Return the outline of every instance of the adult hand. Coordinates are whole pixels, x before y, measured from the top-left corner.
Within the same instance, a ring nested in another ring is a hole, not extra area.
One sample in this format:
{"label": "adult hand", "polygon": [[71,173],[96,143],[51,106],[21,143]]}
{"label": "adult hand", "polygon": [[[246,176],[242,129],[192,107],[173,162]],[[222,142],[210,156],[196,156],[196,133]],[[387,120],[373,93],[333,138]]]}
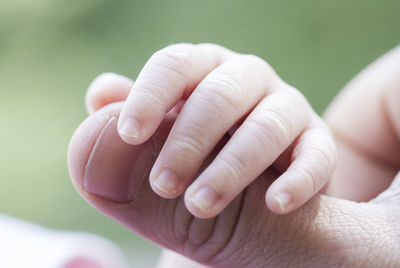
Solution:
{"label": "adult hand", "polygon": [[[81,195],[95,208],[139,234],[154,242],[204,264],[215,267],[334,267],[338,266],[359,267],[380,267],[398,266],[400,262],[398,254],[400,247],[400,224],[398,220],[400,213],[400,175],[395,179],[391,187],[375,199],[367,203],[357,203],[321,195],[309,201],[304,207],[286,216],[279,216],[272,213],[264,206],[264,190],[281,174],[271,168],[266,171],[243,192],[218,216],[207,220],[195,218],[186,210],[182,197],[174,199],[162,199],[151,190],[148,180],[149,171],[176,117],[174,113],[168,114],[154,136],[147,142],[138,146],[128,145],[121,140],[117,132],[117,119],[123,103],[114,103],[99,110],[84,121],[74,135],[69,148],[69,169],[75,186]],[[224,139],[208,158],[209,162],[227,139]]]}

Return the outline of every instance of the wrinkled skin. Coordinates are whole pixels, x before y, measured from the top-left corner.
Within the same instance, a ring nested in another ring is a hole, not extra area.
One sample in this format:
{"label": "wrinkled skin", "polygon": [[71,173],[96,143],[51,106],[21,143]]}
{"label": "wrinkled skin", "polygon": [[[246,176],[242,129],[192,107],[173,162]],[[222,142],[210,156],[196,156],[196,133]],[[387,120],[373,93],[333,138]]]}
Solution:
{"label": "wrinkled skin", "polygon": [[[358,203],[331,198],[323,195],[315,198],[304,207],[286,216],[277,216],[268,211],[264,202],[264,190],[279,175],[276,170],[269,169],[244,191],[225,211],[215,218],[207,220],[194,219],[185,208],[182,198],[172,200],[160,198],[151,190],[147,177],[135,176],[131,177],[131,187],[135,192],[134,199],[125,203],[114,202],[91,193],[83,188],[84,180],[108,180],[114,176],[121,176],[121,169],[133,167],[135,159],[123,156],[139,154],[138,150],[143,151],[150,167],[172,123],[168,118],[152,140],[139,148],[123,143],[118,136],[116,128],[116,118],[121,107],[119,103],[107,106],[86,120],[75,133],[69,154],[70,168],[74,183],[78,190],[90,204],[135,232],[163,246],[178,252],[201,263],[215,267],[274,267],[295,264],[299,267],[322,266],[328,264],[332,266],[368,264],[374,266],[400,263],[400,259],[388,258],[385,251],[392,251],[400,244],[399,237],[389,235],[394,233],[398,224],[393,217],[395,206],[383,202]],[[148,171],[144,170],[133,175],[142,173],[148,175]],[[393,218],[393,222],[389,221],[388,215]],[[103,153],[109,151],[116,152],[111,154]]]}
{"label": "wrinkled skin", "polygon": [[[69,150],[69,168],[74,185],[81,195],[95,208],[142,236],[198,262],[213,267],[398,267],[400,263],[399,251],[400,247],[400,224],[398,220],[400,215],[400,176],[394,179],[390,188],[368,202],[357,202],[320,195],[316,196],[303,207],[285,216],[275,215],[266,208],[264,199],[265,189],[281,174],[271,167],[261,175],[244,191],[218,216],[207,220],[195,218],[186,210],[182,197],[175,199],[162,199],[151,190],[148,179],[149,170],[162,146],[177,115],[168,114],[154,136],[144,144],[137,146],[128,145],[119,138],[116,123],[123,103],[115,103],[106,106],[92,115],[82,123],[72,138]],[[365,192],[357,188],[357,195],[354,199],[359,201],[368,200],[390,183],[389,177],[394,175],[398,170],[398,166],[391,166],[390,170],[384,173],[386,177],[378,190],[368,186]],[[228,138],[227,136],[213,151],[205,165],[214,157]],[[331,191],[339,197],[344,184],[335,184]],[[357,178],[364,176],[368,182],[379,179],[371,177],[374,173],[363,174],[360,171]],[[328,114],[328,119],[335,124],[334,120],[337,108],[333,107]],[[344,180],[347,171],[339,168],[340,179]],[[351,198],[351,191],[347,191],[343,197]],[[340,147],[342,143],[339,137],[338,142]],[[342,126],[335,125],[337,130]],[[344,158],[349,156],[344,152]]]}

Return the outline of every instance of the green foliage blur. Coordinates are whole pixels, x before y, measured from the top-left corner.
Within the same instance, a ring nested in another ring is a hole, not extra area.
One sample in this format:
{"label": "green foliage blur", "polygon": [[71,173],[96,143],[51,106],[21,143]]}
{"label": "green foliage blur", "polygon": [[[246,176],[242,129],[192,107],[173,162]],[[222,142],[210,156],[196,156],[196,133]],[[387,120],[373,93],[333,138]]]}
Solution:
{"label": "green foliage blur", "polygon": [[321,112],[348,80],[372,60],[399,43],[400,1],[396,0],[318,0],[292,1],[240,0],[172,0],[168,1],[88,0],[0,0],[0,208],[0,212],[42,224],[51,228],[90,231],[112,239],[125,247],[139,247],[154,252],[156,248],[95,211],[75,192],[70,181],[66,165],[66,152],[69,140],[74,130],[86,116],[83,103],[85,91],[92,79],[102,72],[111,71],[135,78],[142,67],[151,54],[167,45],[178,42],[211,42],[220,44],[239,52],[255,54],[267,60],[284,79],[302,91],[317,111]]}

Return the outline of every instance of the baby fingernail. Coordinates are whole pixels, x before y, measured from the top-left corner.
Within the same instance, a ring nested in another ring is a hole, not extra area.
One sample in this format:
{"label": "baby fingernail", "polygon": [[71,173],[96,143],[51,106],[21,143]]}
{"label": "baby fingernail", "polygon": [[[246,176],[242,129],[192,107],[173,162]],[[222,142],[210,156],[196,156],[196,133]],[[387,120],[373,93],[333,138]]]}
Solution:
{"label": "baby fingernail", "polygon": [[166,168],[165,167],[153,182],[153,185],[159,190],[164,193],[168,195],[173,195],[177,194],[179,189],[178,189],[180,181],[178,176],[173,170]]}
{"label": "baby fingernail", "polygon": [[210,211],[217,201],[217,195],[213,190],[208,187],[201,187],[190,199],[193,205],[194,205],[204,212]]}
{"label": "baby fingernail", "polygon": [[275,196],[275,199],[279,205],[282,211],[286,211],[286,210],[289,205],[291,201],[291,196],[290,194],[286,192],[282,192]]}
{"label": "baby fingernail", "polygon": [[140,135],[140,128],[139,124],[134,118],[130,117],[128,117],[123,123],[122,127],[119,130],[120,135],[129,140],[133,140],[135,141],[139,139]]}

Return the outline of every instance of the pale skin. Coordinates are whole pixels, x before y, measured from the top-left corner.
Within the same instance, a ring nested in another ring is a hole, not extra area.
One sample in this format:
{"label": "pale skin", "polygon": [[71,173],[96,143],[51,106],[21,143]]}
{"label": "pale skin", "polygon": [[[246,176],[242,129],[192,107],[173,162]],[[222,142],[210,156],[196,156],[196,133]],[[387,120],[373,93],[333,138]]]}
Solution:
{"label": "pale skin", "polygon": [[[276,161],[280,168],[286,170],[269,188],[266,194],[266,203],[273,212],[280,214],[286,214],[301,206],[324,186],[334,170],[336,159],[334,142],[325,124],[315,113],[299,91],[282,81],[270,66],[263,60],[255,56],[239,54],[214,44],[177,44],[165,48],[155,53],[144,66],[135,83],[130,86],[131,90],[122,109],[118,124],[119,134],[125,142],[135,145],[144,143],[153,135],[167,112],[184,102],[176,121],[150,173],[150,181],[153,191],[165,198],[175,198],[185,192],[185,202],[188,209],[195,217],[208,218],[216,216],[241,192],[267,168]],[[230,140],[207,168],[199,174],[199,170],[203,162],[223,136],[229,131],[235,130]],[[288,157],[277,160],[290,145]]]}
{"label": "pale skin", "polygon": [[[290,182],[290,172],[281,167],[291,167],[295,164],[307,166],[307,161],[302,162],[299,153],[294,157],[279,157],[280,153],[297,151],[282,149],[276,158],[275,169],[258,175],[240,177],[242,189],[249,183],[244,195],[240,194],[217,218],[217,222],[210,226],[212,219],[188,221],[182,198],[169,200],[159,199],[144,186],[135,193],[136,200],[116,203],[96,188],[91,187],[93,173],[100,181],[105,171],[120,176],[115,166],[122,168],[127,164],[118,159],[118,165],[94,166],[98,158],[101,164],[113,161],[115,154],[135,149],[117,141],[116,129],[103,128],[100,137],[98,128],[106,118],[117,116],[121,108],[119,104],[106,107],[92,116],[80,127],[71,143],[69,159],[71,173],[78,191],[93,205],[108,215],[140,234],[162,245],[207,265],[221,267],[253,267],[303,265],[307,267],[325,264],[355,266],[363,264],[371,267],[379,265],[395,266],[400,234],[397,221],[399,213],[399,185],[395,184],[378,198],[366,203],[356,203],[319,195],[308,202],[304,207],[285,217],[272,215],[261,203],[263,192],[260,188],[268,189],[266,200],[268,207],[276,213],[284,214],[302,205],[323,186],[330,175],[331,169],[316,169],[311,173],[321,177],[321,186],[305,198],[293,199],[296,203],[286,210],[268,194],[278,183],[286,190]],[[327,121],[334,131],[339,150],[339,165],[328,190],[332,195],[358,201],[368,201],[388,186],[399,169],[399,108],[399,104],[400,50],[396,49],[370,67],[351,83],[325,113]],[[91,113],[109,103],[125,100],[129,93],[139,83],[142,73],[135,84],[127,78],[108,74],[98,78],[92,85],[87,96],[87,107]],[[161,112],[164,122],[152,138],[152,143],[164,143],[170,128],[175,131],[179,122],[184,126],[183,111],[190,115],[190,109],[182,110],[175,108],[165,117]],[[226,206],[235,190],[228,189],[222,207],[214,211],[195,209],[185,196],[186,205],[192,214],[206,218],[218,213]],[[215,164],[214,173],[218,174],[218,157],[232,146],[241,149],[240,142],[234,144],[232,140],[213,150],[213,157],[204,170]],[[102,153],[112,143],[113,157],[95,152],[90,154],[92,165],[86,164],[85,173],[80,172],[84,166],[93,139],[98,139],[96,145]],[[229,228],[231,222],[236,223],[235,231],[230,240],[217,250],[213,247],[224,237],[225,229]],[[134,135],[134,144],[145,141],[147,133],[152,133],[152,126],[147,126],[151,131],[147,132],[144,121],[140,120],[140,135]],[[330,137],[325,127],[313,127],[318,134],[314,136],[313,141]],[[270,79],[281,81],[270,68],[261,67],[264,63],[259,66],[260,72]],[[298,131],[288,143],[295,146],[308,131]],[[159,267],[170,265],[176,261],[188,262],[185,267],[190,267],[189,261],[182,259],[171,259],[167,258]],[[125,110],[135,103],[128,104],[129,98],[135,99],[134,89],[123,107],[120,123]],[[169,166],[174,164],[162,159],[164,147],[156,161]],[[200,235],[211,228],[212,232],[205,243]],[[216,179],[210,182],[218,184],[218,176],[203,177],[204,183],[209,183],[211,177]],[[229,121],[233,123],[228,128],[244,120],[242,115]],[[275,92],[266,94],[265,99],[286,90],[279,87]],[[245,154],[248,149],[255,154],[259,153],[258,148],[249,147],[239,154]],[[174,207],[174,213],[169,215],[181,215],[177,218],[168,215],[169,207]],[[250,258],[235,259],[238,251]],[[165,226],[177,226],[178,233],[172,232]],[[276,112],[286,112],[277,101]],[[190,233],[178,234],[188,225]],[[323,148],[318,150],[312,148],[311,152],[326,153]],[[229,183],[222,172],[221,181],[225,184]],[[249,246],[243,247],[244,238],[249,239]],[[141,209],[142,200],[146,200],[146,208]],[[295,197],[300,185],[290,194]],[[295,110],[295,114],[302,111],[308,116],[307,110]],[[159,194],[164,196],[157,187],[151,186]],[[298,180],[308,186],[310,181]],[[238,208],[239,198],[245,199]],[[241,210],[239,217],[231,215]],[[309,107],[306,102],[298,107]],[[321,163],[330,162],[321,157]],[[202,178],[203,172],[194,182]],[[171,105],[161,111],[168,111]],[[225,222],[222,228],[218,223]],[[312,121],[314,117],[310,116],[308,120]],[[174,118],[170,124],[168,118]],[[124,140],[133,141],[124,136]],[[252,132],[243,130],[244,134]],[[317,160],[315,166],[320,167]]]}

